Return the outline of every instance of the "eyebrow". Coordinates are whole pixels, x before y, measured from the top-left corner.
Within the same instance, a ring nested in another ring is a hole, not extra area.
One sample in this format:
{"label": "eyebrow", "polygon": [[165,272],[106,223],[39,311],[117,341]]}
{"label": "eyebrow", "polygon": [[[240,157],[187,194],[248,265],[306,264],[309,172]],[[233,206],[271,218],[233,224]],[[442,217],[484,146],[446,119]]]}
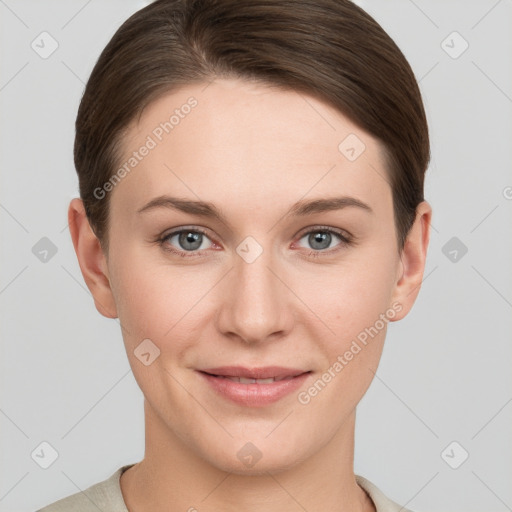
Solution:
{"label": "eyebrow", "polygon": [[[182,199],[165,195],[154,198],[138,210],[138,214],[160,208],[174,209],[182,212],[203,217],[216,219],[226,225],[230,224],[218,208],[210,202]],[[355,207],[372,214],[374,213],[371,207],[367,204],[356,198],[348,196],[340,196],[342,197],[323,198],[306,201],[302,200],[294,204],[284,216],[298,216],[300,217],[330,211],[341,210],[348,207]]]}

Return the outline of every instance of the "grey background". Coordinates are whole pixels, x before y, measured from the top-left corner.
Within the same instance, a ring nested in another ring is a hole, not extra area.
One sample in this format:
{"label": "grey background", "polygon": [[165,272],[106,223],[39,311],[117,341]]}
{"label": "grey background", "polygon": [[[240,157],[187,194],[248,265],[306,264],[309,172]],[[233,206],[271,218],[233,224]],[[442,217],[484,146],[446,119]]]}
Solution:
{"label": "grey background", "polygon": [[[512,208],[512,0],[450,1],[404,0],[362,0],[357,2],[378,20],[404,51],[420,83],[430,123],[433,159],[426,178],[426,196],[433,208],[432,233],[423,286],[412,312],[401,322],[391,324],[378,374],[357,410],[355,471],[373,481],[392,499],[416,511],[487,512],[512,510],[512,342],[511,212]],[[143,397],[130,370],[117,320],[107,320],[97,312],[80,273],[67,226],[67,205],[79,193],[72,158],[75,116],[82,90],[98,55],[123,20],[148,2],[129,0],[80,0],[56,1],[0,0],[1,48],[0,88],[1,230],[0,303],[1,307],[0,398],[0,511],[31,511],[107,478],[121,465],[139,461],[144,453]],[[59,44],[56,51],[44,59],[30,46],[44,30]],[[59,456],[46,470],[40,457],[42,441],[50,444]]]}

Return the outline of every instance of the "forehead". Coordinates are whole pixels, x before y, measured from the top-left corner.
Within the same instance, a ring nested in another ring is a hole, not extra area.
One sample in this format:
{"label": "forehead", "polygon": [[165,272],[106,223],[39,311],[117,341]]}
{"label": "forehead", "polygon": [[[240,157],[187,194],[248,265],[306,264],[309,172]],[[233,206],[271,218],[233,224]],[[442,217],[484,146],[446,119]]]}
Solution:
{"label": "forehead", "polygon": [[288,205],[304,198],[345,194],[358,197],[374,205],[376,210],[389,207],[391,195],[380,143],[331,106],[305,94],[241,80],[219,79],[209,84],[194,84],[165,95],[149,105],[137,123],[132,124],[123,141],[123,160],[118,164],[127,170],[112,192],[112,202],[121,201],[125,209],[135,210],[156,196],[166,194],[192,199],[202,199],[237,209],[259,210],[270,205]]}

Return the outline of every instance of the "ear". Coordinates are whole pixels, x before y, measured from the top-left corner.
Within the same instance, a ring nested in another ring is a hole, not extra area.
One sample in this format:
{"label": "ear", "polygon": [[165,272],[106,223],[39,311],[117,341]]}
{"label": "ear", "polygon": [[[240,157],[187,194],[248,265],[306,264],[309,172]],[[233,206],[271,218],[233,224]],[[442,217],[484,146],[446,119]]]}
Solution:
{"label": "ear", "polygon": [[104,316],[108,318],[117,318],[117,311],[108,275],[108,270],[107,261],[100,244],[99,240],[94,233],[87,218],[82,200],[78,198],[74,198],[70,203],[68,211],[68,219],[69,227],[74,247],[82,274],[87,285],[93,297],[97,310]]}
{"label": "ear", "polygon": [[430,229],[432,213],[432,209],[428,202],[424,201],[417,206],[415,220],[408,235],[400,257],[399,269],[397,277],[397,280],[393,294],[392,303],[397,302],[403,307],[390,321],[395,321],[400,320],[406,316],[412,308],[420,290],[423,277],[428,246],[430,238]]}

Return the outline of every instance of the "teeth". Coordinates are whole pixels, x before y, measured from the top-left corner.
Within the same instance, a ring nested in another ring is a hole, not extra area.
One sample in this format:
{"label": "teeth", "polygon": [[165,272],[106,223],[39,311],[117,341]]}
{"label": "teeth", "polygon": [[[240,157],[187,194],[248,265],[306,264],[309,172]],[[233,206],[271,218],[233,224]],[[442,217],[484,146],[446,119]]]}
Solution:
{"label": "teeth", "polygon": [[237,379],[240,383],[245,384],[253,384],[258,383],[258,379],[245,378],[241,377]]}
{"label": "teeth", "polygon": [[[270,383],[275,382],[275,378],[271,377],[270,378],[262,379],[250,379],[253,380],[259,384],[266,384]],[[242,383],[242,378],[241,381]]]}
{"label": "teeth", "polygon": [[263,379],[259,379],[240,377],[229,376],[215,375],[211,375],[215,377],[226,379],[244,384],[269,384],[278,381],[289,380],[294,378],[294,376],[287,376],[278,378],[274,377],[267,378]]}
{"label": "teeth", "polygon": [[225,378],[232,381],[237,382],[244,384],[269,384],[273,382],[275,382],[276,379],[272,377],[264,379],[256,379],[240,377],[236,377],[226,376]]}

